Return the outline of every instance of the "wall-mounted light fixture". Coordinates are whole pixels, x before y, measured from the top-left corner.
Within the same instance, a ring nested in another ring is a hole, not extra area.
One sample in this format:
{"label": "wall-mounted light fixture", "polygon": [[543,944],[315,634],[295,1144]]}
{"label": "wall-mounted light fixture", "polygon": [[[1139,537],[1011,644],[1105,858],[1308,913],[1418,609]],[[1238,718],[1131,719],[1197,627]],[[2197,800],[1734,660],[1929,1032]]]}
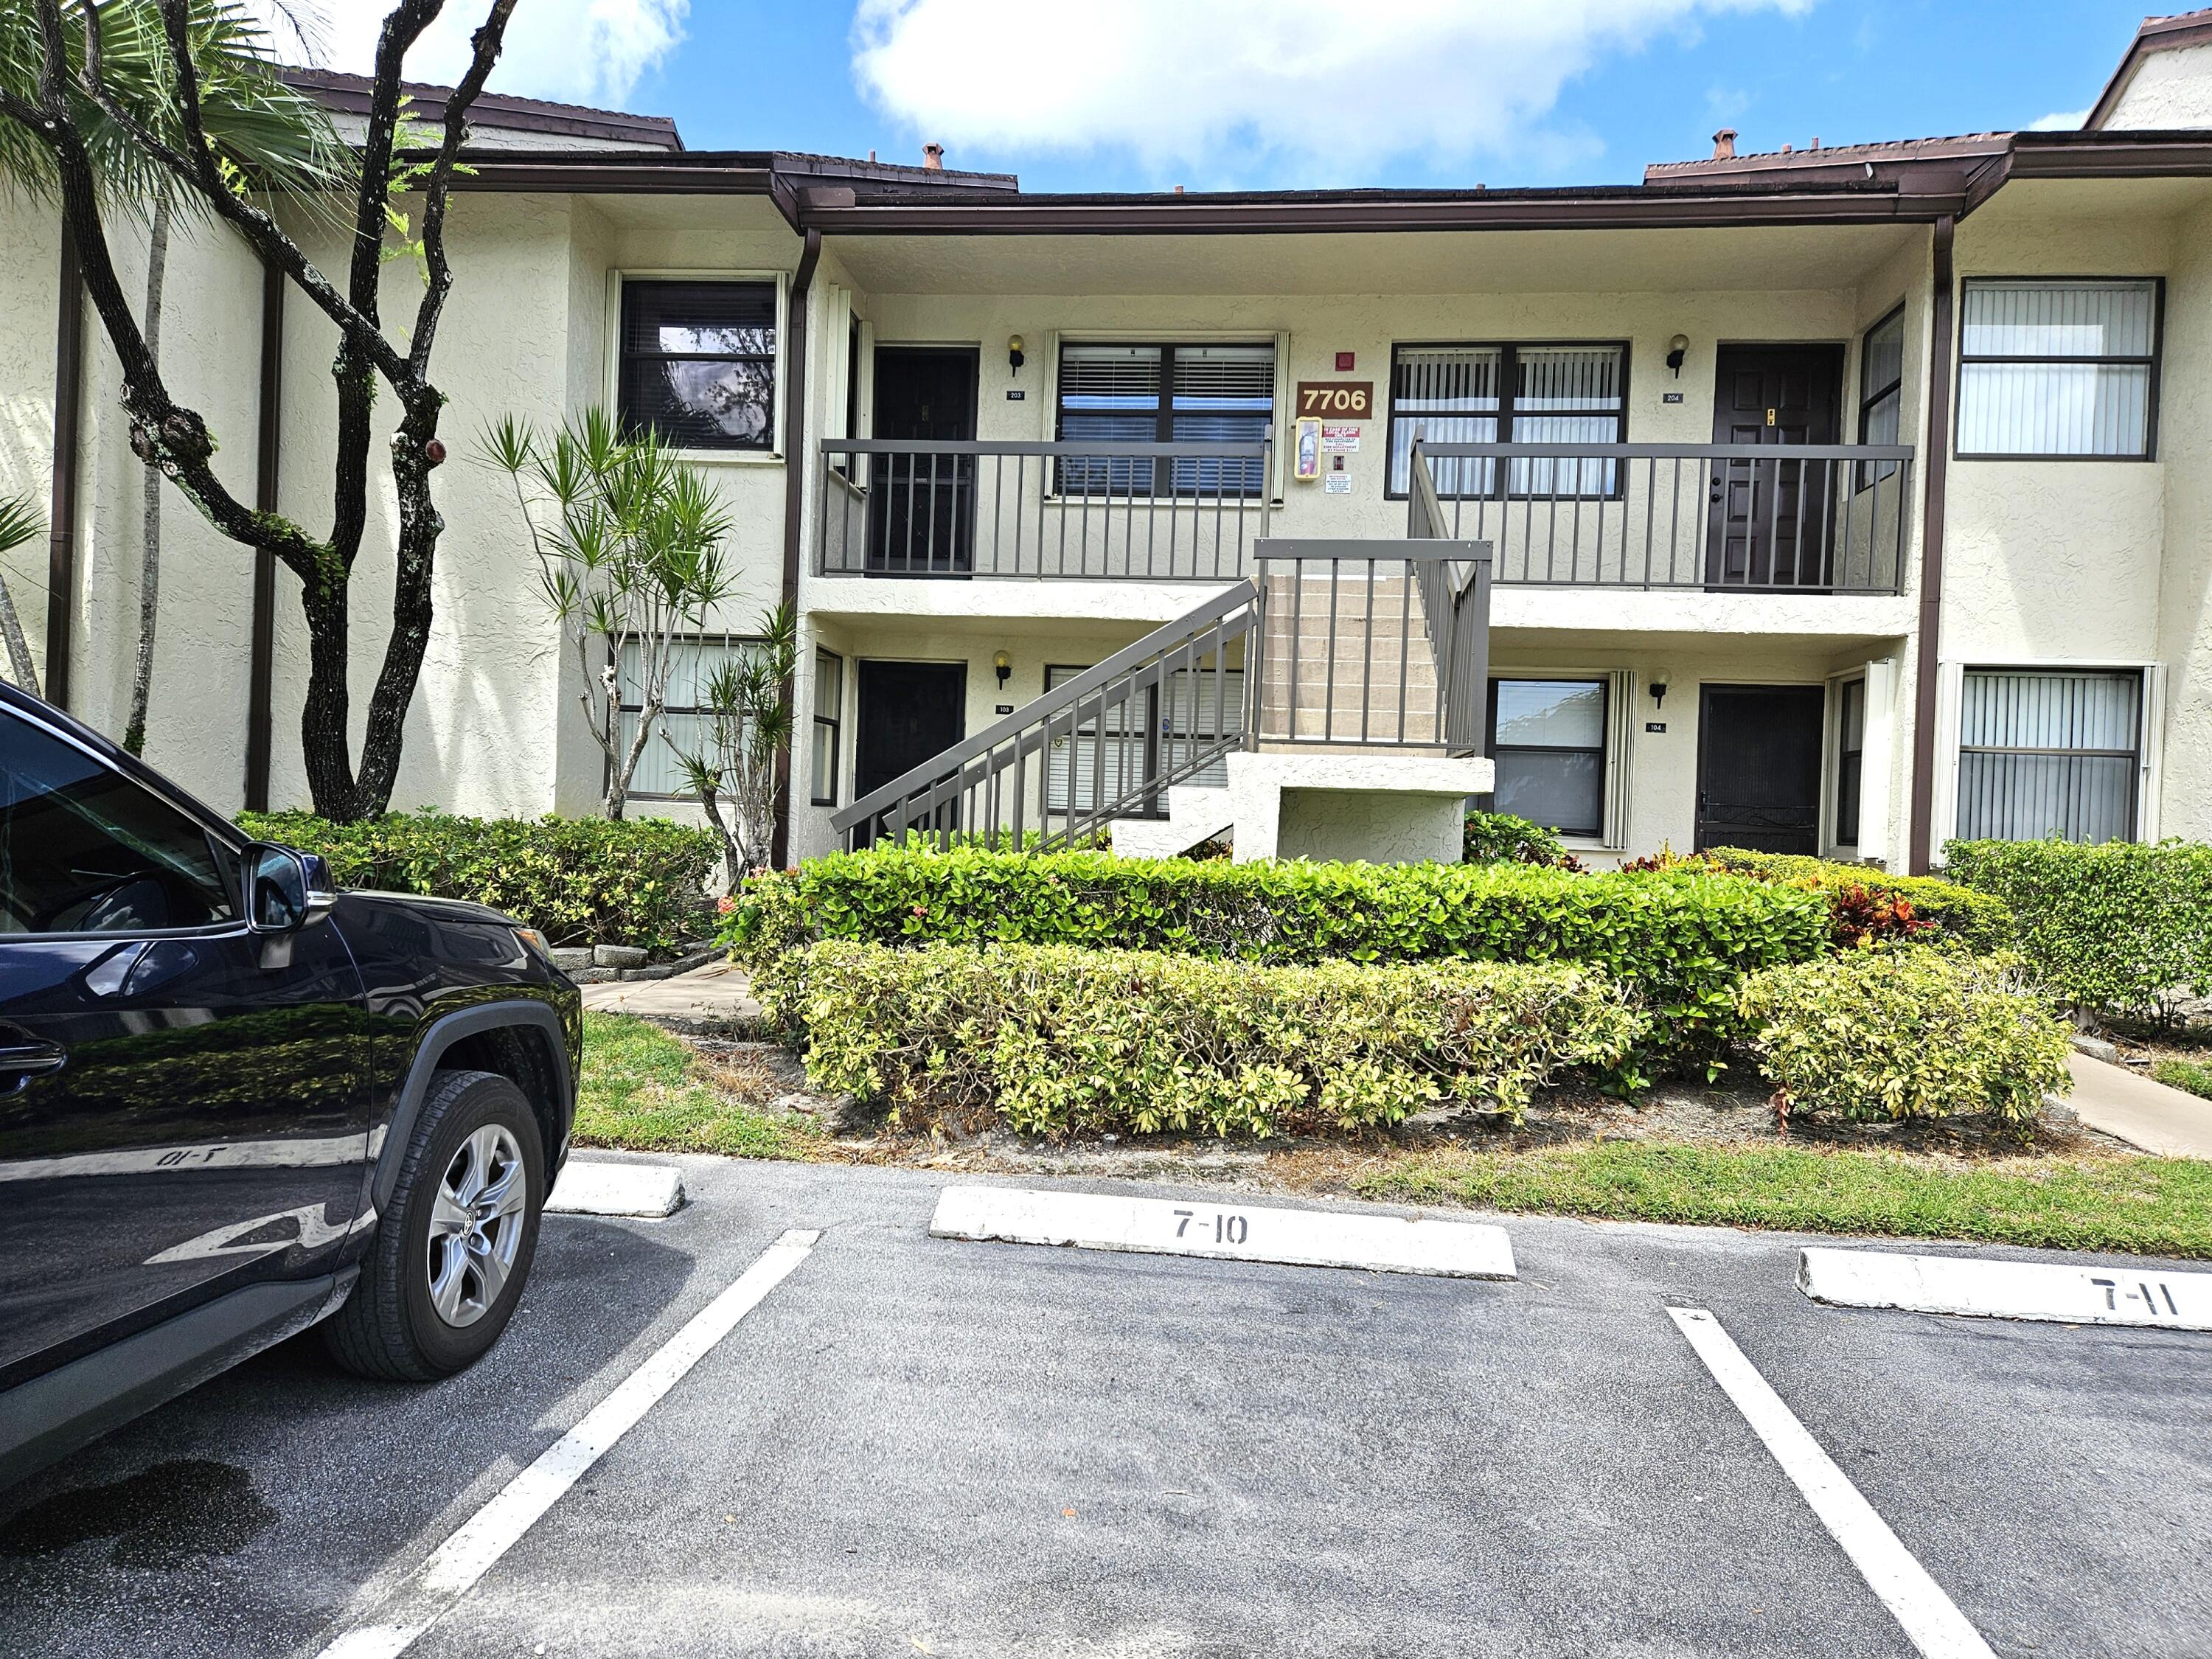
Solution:
{"label": "wall-mounted light fixture", "polygon": [[1012,666],[1010,655],[1006,651],[1001,650],[995,653],[993,664],[1000,688],[1003,690],[1006,685],[1010,678]]}
{"label": "wall-mounted light fixture", "polygon": [[1649,676],[1648,688],[1653,698],[1656,708],[1663,708],[1663,701],[1669,686],[1669,678],[1666,672],[1662,671]]}
{"label": "wall-mounted light fixture", "polygon": [[1010,336],[1007,344],[1007,352],[1010,368],[1016,375],[1025,362],[1024,341],[1020,335]]}
{"label": "wall-mounted light fixture", "polygon": [[1665,361],[1666,364],[1678,379],[1690,343],[1686,336],[1678,333],[1670,339]]}

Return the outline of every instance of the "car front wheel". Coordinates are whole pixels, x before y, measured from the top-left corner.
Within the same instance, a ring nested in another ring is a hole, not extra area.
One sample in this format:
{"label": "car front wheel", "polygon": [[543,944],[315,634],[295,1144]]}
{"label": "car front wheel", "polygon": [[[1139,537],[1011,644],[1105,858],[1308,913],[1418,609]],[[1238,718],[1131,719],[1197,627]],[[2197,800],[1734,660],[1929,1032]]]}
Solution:
{"label": "car front wheel", "polygon": [[490,1348],[513,1313],[532,1264],[546,1189],[544,1144],[529,1103],[511,1080],[490,1073],[457,1072],[438,1073],[425,1100],[374,1245],[348,1302],[325,1326],[326,1345],[342,1364],[364,1376],[426,1382],[463,1370]]}

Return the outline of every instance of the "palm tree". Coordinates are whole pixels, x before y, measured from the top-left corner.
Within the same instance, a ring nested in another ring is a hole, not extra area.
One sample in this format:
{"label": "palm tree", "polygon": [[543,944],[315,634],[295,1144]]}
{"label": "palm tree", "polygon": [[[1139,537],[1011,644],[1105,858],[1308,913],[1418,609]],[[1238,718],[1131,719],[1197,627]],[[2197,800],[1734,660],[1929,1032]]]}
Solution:
{"label": "palm tree", "polygon": [[[41,687],[3,571],[0,568],[0,638],[3,638],[12,678],[15,684],[36,695]],[[40,529],[39,515],[28,499],[0,496],[0,558],[37,538]]]}

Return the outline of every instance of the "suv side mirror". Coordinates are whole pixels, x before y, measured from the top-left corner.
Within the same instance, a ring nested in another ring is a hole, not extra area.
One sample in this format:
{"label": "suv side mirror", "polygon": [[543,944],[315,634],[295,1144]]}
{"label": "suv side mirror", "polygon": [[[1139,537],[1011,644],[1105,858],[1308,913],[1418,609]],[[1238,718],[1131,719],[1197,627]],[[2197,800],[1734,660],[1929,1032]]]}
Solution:
{"label": "suv side mirror", "polygon": [[255,932],[270,933],[291,933],[327,912],[336,898],[324,860],[273,843],[255,843],[247,848],[244,858],[248,925]]}

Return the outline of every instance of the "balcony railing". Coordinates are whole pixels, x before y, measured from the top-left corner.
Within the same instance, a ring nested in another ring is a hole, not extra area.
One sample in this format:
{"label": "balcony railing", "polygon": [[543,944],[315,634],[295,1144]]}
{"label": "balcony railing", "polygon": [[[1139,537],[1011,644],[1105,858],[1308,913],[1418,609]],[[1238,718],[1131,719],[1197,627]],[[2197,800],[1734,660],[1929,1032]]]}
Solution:
{"label": "balcony railing", "polygon": [[1914,453],[1911,446],[1458,443],[1422,441],[1443,518],[1436,534],[1484,541],[1492,547],[1492,580],[1496,585],[1869,594],[1900,592],[1911,528],[1910,494]]}
{"label": "balcony railing", "polygon": [[1251,546],[1267,533],[1271,483],[1269,444],[1254,442],[1038,442],[832,439],[823,441],[816,570],[827,575],[1229,582],[1249,574]]}

